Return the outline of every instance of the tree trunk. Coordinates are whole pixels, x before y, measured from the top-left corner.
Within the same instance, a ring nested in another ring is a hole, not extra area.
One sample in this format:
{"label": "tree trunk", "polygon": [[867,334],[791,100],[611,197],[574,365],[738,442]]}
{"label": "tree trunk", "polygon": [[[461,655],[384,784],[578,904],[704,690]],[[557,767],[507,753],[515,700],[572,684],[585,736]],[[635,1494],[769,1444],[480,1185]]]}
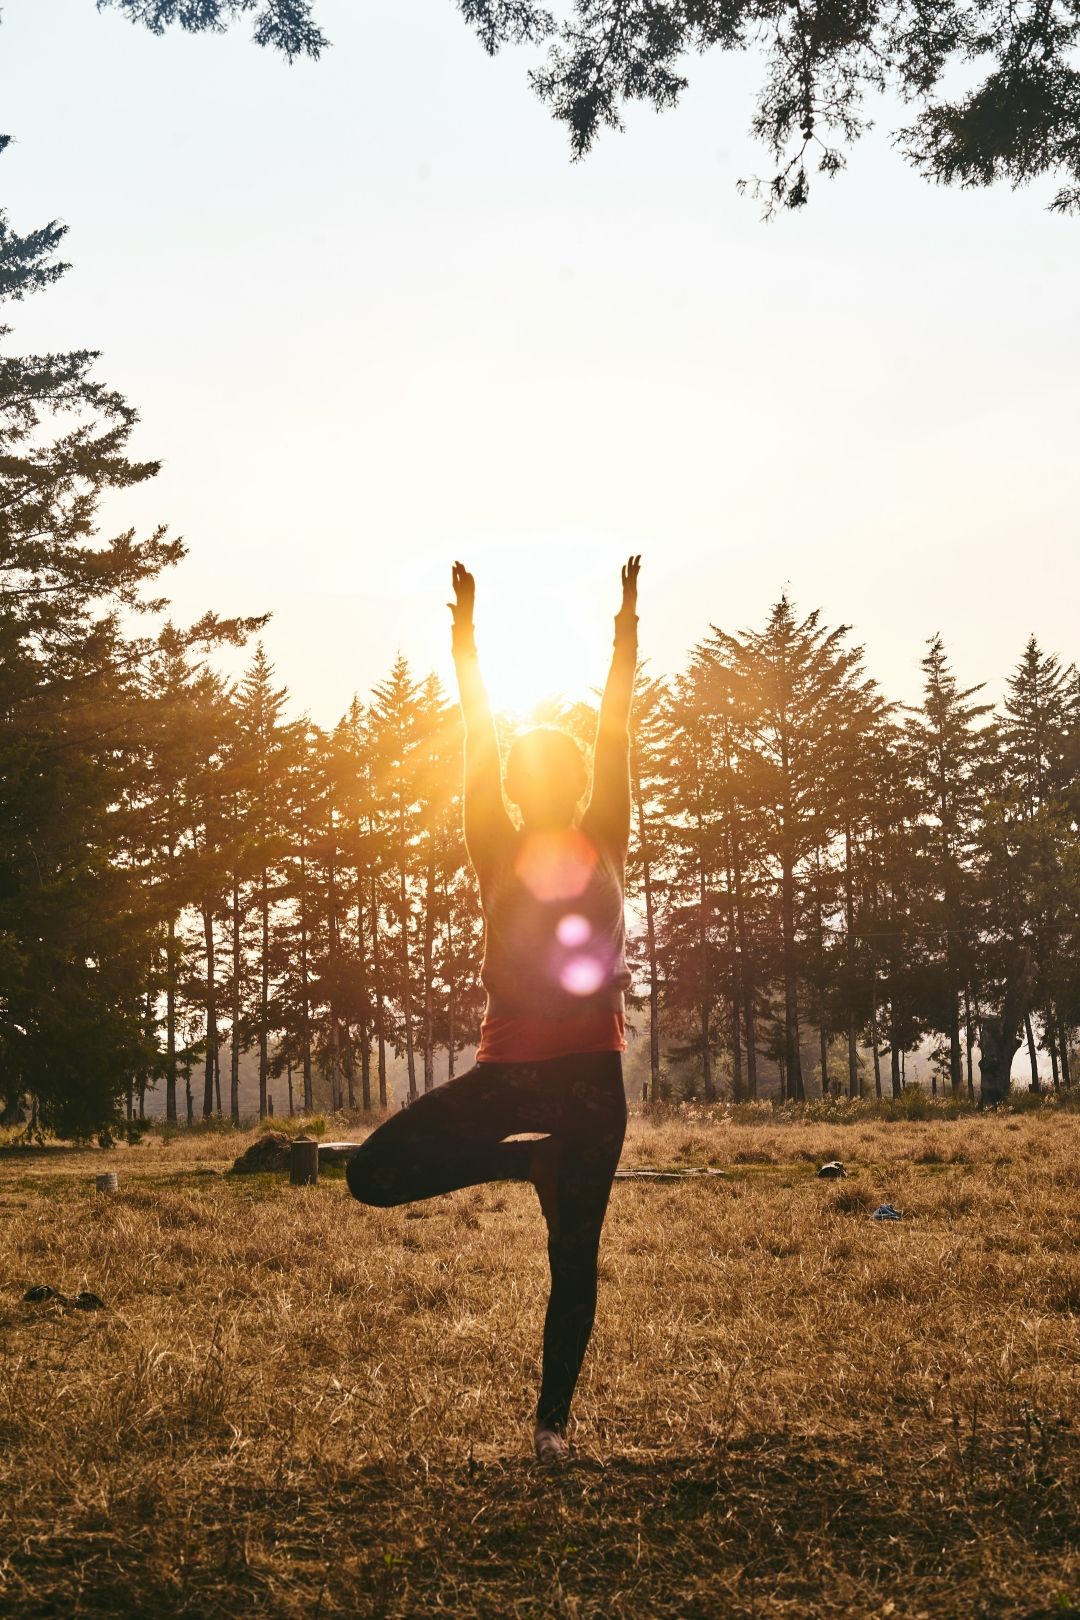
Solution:
{"label": "tree trunk", "polygon": [[357,915],[356,927],[357,966],[362,990],[361,1015],[359,1023],[360,1042],[361,1090],[361,1106],[365,1113],[370,1112],[371,1103],[370,1084],[370,988],[368,971],[366,935],[364,913],[364,892],[363,879],[358,873],[356,896]]}
{"label": "tree trunk", "polygon": [[454,956],[454,948],[451,900],[449,887],[444,880],[444,893],[446,924],[446,973],[448,988],[447,1015],[448,1023],[447,1035],[448,1048],[448,1078],[453,1079],[455,1072],[456,1025],[455,1021],[456,1003],[456,966]]}
{"label": "tree trunk", "polygon": [[651,1102],[658,1102],[660,1076],[658,999],[659,981],[655,926],[655,904],[650,853],[646,838],[646,826],[639,774],[635,771],[634,792],[637,805],[638,837],[641,854],[646,928],[646,944],[649,980],[650,1035],[650,1076],[648,1097]]}
{"label": "tree trunk", "polygon": [[266,1116],[269,1069],[269,915],[268,872],[264,866],[260,876],[260,913],[261,945],[259,1008],[259,1118]]}
{"label": "tree trunk", "polygon": [[[699,940],[701,987],[700,1014],[702,1058],[702,1075],[704,1099],[707,1103],[715,1100],[715,1090],[713,1078],[710,1032],[711,992],[711,979],[708,948],[707,905],[707,884],[704,864],[699,855]],[[701,829],[699,820],[699,837]]]}
{"label": "tree trunk", "polygon": [[858,1066],[858,1052],[857,1033],[854,1014],[849,1012],[847,1035],[848,1079],[848,1093],[850,1098],[857,1098],[861,1096],[861,1079]]}
{"label": "tree trunk", "polygon": [[371,917],[373,965],[375,981],[375,992],[378,1078],[380,1107],[385,1109],[388,1103],[384,998],[377,886],[373,875],[371,882],[372,886]]}
{"label": "tree trunk", "polygon": [[234,879],[232,898],[232,1031],[230,1047],[230,1115],[234,1124],[238,1125],[240,1120],[239,1105],[240,1036],[241,998],[240,986],[241,966],[240,912],[240,884]]}
{"label": "tree trunk", "polygon": [[732,1099],[738,1103],[744,1100],[743,1072],[741,1042],[742,1017],[737,976],[737,959],[733,952],[733,974],[731,1016],[732,1072]]}
{"label": "tree trunk", "polygon": [[732,1067],[731,1090],[732,1099],[737,1102],[743,1101],[743,1083],[741,1037],[741,992],[737,926],[735,911],[732,848],[732,832],[729,815],[725,833],[725,865],[727,908],[727,937],[730,960],[730,1034]]}
{"label": "tree trunk", "polygon": [[950,995],[949,1040],[949,1069],[951,1089],[954,1096],[959,1096],[963,1085],[958,992],[954,988]]}
{"label": "tree trunk", "polygon": [[981,1107],[995,1106],[1009,1098],[1012,1062],[1022,1043],[1022,1032],[1033,988],[1033,975],[1030,959],[1025,957],[1006,985],[1001,1014],[994,1016],[986,1016],[982,1019],[980,1033]]}
{"label": "tree trunk", "polygon": [[749,941],[744,908],[740,845],[736,839],[734,851],[734,875],[737,929],[745,1036],[747,1083],[747,1093],[750,1100],[756,1100],[758,1092],[754,967]]}
{"label": "tree trunk", "polygon": [[801,1101],[805,1099],[800,1048],[796,955],[794,875],[788,853],[785,849],[782,868],[782,925],[783,947],[785,1094],[789,1099]]}
{"label": "tree trunk", "polygon": [[203,1118],[211,1118],[214,1110],[214,1088],[218,1037],[217,1028],[215,948],[212,903],[206,899],[203,906],[203,915],[207,981],[206,1002],[206,1046],[204,1074]]}
{"label": "tree trunk", "polygon": [[818,1031],[820,1084],[822,1099],[829,1095],[828,1056],[829,1032],[826,1013],[826,975],[824,921],[822,903],[821,852],[819,847],[815,855],[816,899],[815,907],[816,917],[818,972]]}
{"label": "tree trunk", "polygon": [[846,825],[844,834],[845,846],[845,913],[846,997],[848,1005],[847,1030],[848,1096],[853,1099],[861,1096],[861,1085],[858,1067],[857,1030],[855,1007],[855,943],[854,865],[853,840],[850,825]]}
{"label": "tree trunk", "polygon": [[1012,1061],[1021,1044],[1017,1022],[1010,1023],[1002,1016],[982,1018],[980,1043],[981,1107],[995,1106],[1009,1098]]}
{"label": "tree trunk", "polygon": [[[337,998],[338,944],[336,878],[336,863],[332,852],[327,867],[328,1013],[331,1107],[335,1112],[343,1106],[341,1079],[342,1071],[340,1044],[340,1028],[336,1008]],[[332,839],[334,822],[332,808],[329,817]]]}
{"label": "tree trunk", "polygon": [[1060,1056],[1062,1085],[1067,1088],[1071,1086],[1069,1043],[1069,1031],[1064,1022],[1059,1023],[1060,1035]]}
{"label": "tree trunk", "polygon": [[336,1113],[342,1106],[340,1044],[340,1029],[331,1007],[328,1026],[330,1101],[331,1110]]}
{"label": "tree trunk", "polygon": [[1038,1063],[1037,1049],[1030,1012],[1025,1012],[1024,1019],[1024,1027],[1028,1050],[1031,1076],[1030,1090],[1037,1094],[1041,1091]]}
{"label": "tree trunk", "polygon": [[873,1061],[875,1088],[875,1098],[880,1101],[882,1097],[882,1083],[879,1038],[877,1015],[876,986],[873,993],[873,1005],[871,1011],[871,1035],[873,1054]]}
{"label": "tree trunk", "polygon": [[300,965],[301,1015],[301,1055],[303,1074],[304,1111],[310,1113],[313,1108],[313,1093],[310,1018],[310,990],[309,986],[308,933],[305,835],[302,830],[300,856]]}
{"label": "tree trunk", "polygon": [[414,1101],[417,1095],[411,985],[411,969],[408,934],[409,911],[406,867],[407,855],[405,840],[404,805],[399,798],[398,821],[398,848],[397,852],[399,884],[401,995],[401,1003],[405,1037],[409,1102]]}
{"label": "tree trunk", "polygon": [[343,1044],[343,1065],[347,1086],[347,1100],[350,1111],[355,1109],[355,1057],[347,1026],[343,1024],[343,1031],[345,1038]]}
{"label": "tree trunk", "polygon": [[365,1028],[360,1050],[361,1066],[361,1107],[366,1114],[371,1111],[371,1051],[367,1032]]}
{"label": "tree trunk", "polygon": [[424,982],[423,989],[423,1056],[424,1090],[429,1092],[434,1086],[434,1019],[433,996],[433,958],[435,919],[435,897],[436,887],[433,861],[429,860],[426,875],[425,916],[422,953]]}
{"label": "tree trunk", "polygon": [[176,1037],[176,926],[175,917],[169,916],[166,953],[167,975],[166,998],[166,1121],[174,1124],[177,1120],[177,1060]]}
{"label": "tree trunk", "polygon": [[[155,1043],[154,990],[147,989],[144,1007],[144,1034],[148,1047]],[[148,1078],[146,1067],[141,1065],[138,1077],[138,1088],[139,1102],[138,1117],[141,1123],[145,1121],[145,1100]]]}
{"label": "tree trunk", "polygon": [[747,1091],[749,1100],[756,1100],[758,1095],[756,1033],[756,1022],[754,1008],[754,992],[752,983],[748,984],[744,981],[744,1016],[747,1069]]}

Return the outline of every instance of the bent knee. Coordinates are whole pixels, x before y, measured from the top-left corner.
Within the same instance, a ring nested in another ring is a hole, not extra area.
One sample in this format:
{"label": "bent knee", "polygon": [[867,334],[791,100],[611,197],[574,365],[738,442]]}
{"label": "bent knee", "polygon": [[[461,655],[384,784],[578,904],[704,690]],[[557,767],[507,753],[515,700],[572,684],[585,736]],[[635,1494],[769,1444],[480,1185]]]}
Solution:
{"label": "bent knee", "polygon": [[405,1201],[402,1195],[399,1180],[392,1166],[388,1165],[382,1155],[375,1153],[365,1153],[363,1146],[346,1165],[346,1181],[352,1195],[359,1201],[369,1206],[390,1207]]}

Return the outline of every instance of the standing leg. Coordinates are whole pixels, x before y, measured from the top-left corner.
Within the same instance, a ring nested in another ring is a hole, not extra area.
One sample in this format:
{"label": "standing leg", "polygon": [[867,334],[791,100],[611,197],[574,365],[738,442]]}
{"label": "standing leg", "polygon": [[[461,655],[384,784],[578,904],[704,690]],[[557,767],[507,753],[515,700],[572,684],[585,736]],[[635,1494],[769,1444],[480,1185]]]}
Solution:
{"label": "standing leg", "polygon": [[347,1165],[346,1178],[352,1195],[365,1204],[387,1207],[493,1181],[528,1179],[534,1143],[501,1141],[502,1137],[533,1127],[520,1121],[517,1094],[503,1067],[486,1063],[422,1095],[406,1109],[392,1116],[370,1135]]}
{"label": "standing leg", "polygon": [[562,1129],[558,1132],[558,1166],[553,1209],[545,1209],[548,1221],[548,1250],[552,1282],[544,1330],[542,1383],[537,1410],[536,1449],[541,1461],[557,1461],[565,1452],[564,1433],[571,1401],[592,1330],[596,1306],[598,1250],[608,1199],[625,1132],[626,1110],[619,1055],[605,1053],[565,1060],[575,1066],[568,1082]]}

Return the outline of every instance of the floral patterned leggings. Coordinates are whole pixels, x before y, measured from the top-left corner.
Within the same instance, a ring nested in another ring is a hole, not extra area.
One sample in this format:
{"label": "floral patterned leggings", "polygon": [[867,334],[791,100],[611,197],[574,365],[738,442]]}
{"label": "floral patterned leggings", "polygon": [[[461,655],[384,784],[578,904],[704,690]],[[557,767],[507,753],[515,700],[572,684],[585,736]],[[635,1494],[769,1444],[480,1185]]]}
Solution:
{"label": "floral patterned leggings", "polygon": [[572,1055],[536,1063],[485,1063],[425,1094],[377,1127],[348,1165],[347,1180],[352,1195],[366,1204],[387,1207],[497,1180],[528,1180],[536,1143],[504,1140],[518,1133],[544,1133],[557,1142],[557,1188],[553,1210],[548,1210],[548,1247],[551,1287],[544,1329],[542,1382],[537,1411],[538,1421],[564,1426],[596,1314],[598,1244],[627,1121],[619,1053]]}

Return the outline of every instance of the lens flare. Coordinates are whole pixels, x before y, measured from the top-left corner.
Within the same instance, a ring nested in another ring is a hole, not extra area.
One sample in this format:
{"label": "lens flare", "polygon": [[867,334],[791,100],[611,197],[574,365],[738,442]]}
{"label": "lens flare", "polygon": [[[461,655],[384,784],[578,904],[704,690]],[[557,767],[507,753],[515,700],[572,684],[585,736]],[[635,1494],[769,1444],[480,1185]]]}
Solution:
{"label": "lens flare", "polygon": [[570,959],[563,967],[560,974],[560,982],[564,990],[573,995],[584,997],[594,994],[602,986],[604,979],[603,965],[594,957],[582,953]]}
{"label": "lens flare", "polygon": [[519,878],[536,899],[544,902],[576,899],[584,893],[590,881],[597,858],[597,852],[589,841],[577,828],[569,828],[530,834],[524,839],[516,863],[516,871]]}
{"label": "lens flare", "polygon": [[556,936],[559,943],[570,950],[586,944],[591,936],[591,927],[587,919],[580,914],[571,912],[563,916],[559,921],[556,928]]}

